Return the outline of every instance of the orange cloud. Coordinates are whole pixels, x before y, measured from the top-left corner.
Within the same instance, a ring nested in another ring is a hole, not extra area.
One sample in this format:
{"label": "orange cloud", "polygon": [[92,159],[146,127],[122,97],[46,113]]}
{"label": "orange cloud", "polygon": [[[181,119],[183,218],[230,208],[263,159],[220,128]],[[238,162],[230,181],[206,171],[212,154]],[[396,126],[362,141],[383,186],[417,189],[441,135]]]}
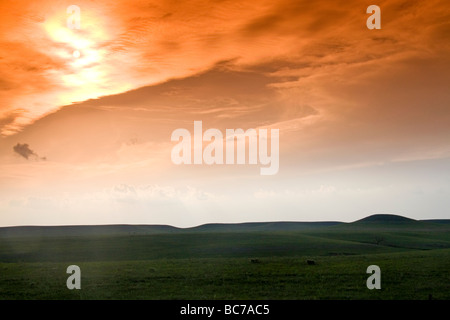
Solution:
{"label": "orange cloud", "polygon": [[[292,206],[284,208],[296,214],[296,196],[309,194],[295,191],[301,180],[309,191],[318,179],[344,193],[332,192],[337,198],[346,193],[347,181],[358,181],[360,172],[389,164],[395,167],[385,176],[394,175],[397,163],[439,163],[450,157],[448,140],[450,124],[448,84],[450,80],[450,9],[445,0],[414,1],[406,0],[377,0],[382,12],[382,30],[368,30],[366,8],[374,2],[365,0],[335,1],[324,0],[194,1],[76,1],[81,10],[81,30],[71,30],[66,27],[66,3],[47,0],[37,2],[4,0],[0,4],[0,178],[2,182],[0,209],[10,206],[6,194],[27,199],[40,191],[66,199],[58,192],[103,194],[99,190],[123,183],[137,186],[152,183],[174,187],[187,184],[226,199],[219,208],[236,199],[242,200],[260,189],[259,195],[283,195]],[[277,176],[265,181],[256,180],[250,168],[174,167],[170,160],[170,133],[177,128],[192,128],[193,120],[202,120],[205,128],[280,128],[280,170]],[[43,162],[19,161],[12,148],[24,141],[51,160]],[[378,185],[365,186],[381,197],[383,186],[392,181],[385,177]],[[416,172],[413,167],[400,181],[407,185]],[[359,187],[351,185],[349,194],[361,194]],[[368,180],[378,181],[378,174],[368,175]],[[238,192],[233,189],[237,179],[242,186]],[[332,182],[333,174],[346,171]],[[81,53],[79,59],[73,56],[75,49]],[[424,166],[416,166],[425,173]],[[114,202],[107,208],[114,210]]]}
{"label": "orange cloud", "polygon": [[[254,2],[224,1],[215,4],[204,0],[174,3],[170,1],[141,2],[137,1],[93,2],[82,0],[77,5],[81,8],[82,30],[69,30],[66,25],[67,14],[65,4],[42,0],[38,5],[25,1],[3,1],[0,8],[3,13],[1,25],[0,52],[3,62],[0,68],[2,92],[0,96],[3,135],[13,134],[42,116],[73,102],[121,92],[142,86],[158,83],[174,77],[184,77],[206,70],[220,61],[233,60],[236,66],[248,67],[272,61],[289,61],[290,79],[299,78],[298,82],[289,81],[283,85],[302,87],[307,78],[318,78],[325,74],[340,77],[353,67],[364,66],[364,74],[376,64],[389,64],[389,60],[414,55],[442,55],[448,52],[448,10],[441,0],[423,2],[379,1],[383,14],[383,28],[373,33],[365,28],[365,10],[370,1],[290,1],[262,1]],[[77,49],[82,55],[77,59],[71,54]],[[275,70],[286,74],[287,70]]]}

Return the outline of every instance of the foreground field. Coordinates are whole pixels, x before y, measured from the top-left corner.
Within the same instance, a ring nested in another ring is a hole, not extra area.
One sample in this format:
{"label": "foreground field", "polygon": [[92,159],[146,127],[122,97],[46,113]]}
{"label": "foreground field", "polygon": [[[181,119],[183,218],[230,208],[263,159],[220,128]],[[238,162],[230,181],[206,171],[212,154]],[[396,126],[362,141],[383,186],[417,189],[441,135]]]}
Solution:
{"label": "foreground field", "polygon": [[[259,263],[253,263],[244,258],[178,259],[162,259],[143,261],[73,262],[79,265],[82,271],[82,289],[69,291],[66,287],[66,273],[67,263],[0,263],[0,299],[387,299],[428,299],[430,294],[435,299],[450,299],[449,285],[450,281],[450,249],[428,251],[348,256],[308,257],[316,260],[316,265],[306,265],[304,257],[275,258],[262,258]],[[369,290],[366,286],[366,267],[374,263],[381,268],[382,290]]]}

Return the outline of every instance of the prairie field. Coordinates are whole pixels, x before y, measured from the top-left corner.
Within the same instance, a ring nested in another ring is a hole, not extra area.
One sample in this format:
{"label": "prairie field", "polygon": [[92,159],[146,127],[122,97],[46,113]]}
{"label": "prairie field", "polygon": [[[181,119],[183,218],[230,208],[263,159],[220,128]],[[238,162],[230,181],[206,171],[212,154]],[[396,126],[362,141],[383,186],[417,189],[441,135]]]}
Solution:
{"label": "prairie field", "polygon": [[[432,222],[394,220],[376,221],[369,219],[349,224],[323,224],[287,223],[223,225],[207,225],[187,230],[145,226],[91,226],[89,230],[83,227],[60,230],[64,227],[48,227],[51,231],[31,227],[0,230],[0,299],[173,299],[182,300],[239,299],[311,300],[322,299],[372,299],[391,300],[450,299],[450,238],[449,225],[446,221]],[[67,275],[66,270],[69,265],[78,265],[81,270],[81,290],[69,290],[66,286]],[[368,265],[378,265],[381,270],[381,290],[369,290],[366,285]],[[306,260],[312,260],[315,264],[307,264]]]}

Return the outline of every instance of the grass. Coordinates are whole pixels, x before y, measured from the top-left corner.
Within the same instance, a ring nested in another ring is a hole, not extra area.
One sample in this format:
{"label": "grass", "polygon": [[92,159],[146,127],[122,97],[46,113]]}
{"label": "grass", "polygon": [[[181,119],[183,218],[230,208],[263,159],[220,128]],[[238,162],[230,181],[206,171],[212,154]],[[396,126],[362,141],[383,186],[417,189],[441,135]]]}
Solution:
{"label": "grass", "polygon": [[[68,290],[65,284],[67,263],[46,262],[42,263],[0,263],[0,273],[9,277],[0,277],[0,299],[289,299],[428,299],[430,293],[436,299],[450,299],[450,293],[448,285],[450,278],[450,249],[418,252],[410,252],[349,256],[315,256],[307,257],[316,261],[316,265],[306,265],[304,257],[273,257],[260,259],[260,263],[252,263],[246,258],[162,259],[142,261],[74,262],[79,265],[82,271],[82,290]],[[373,263],[381,267],[382,290],[369,290],[366,286],[366,268]]]}
{"label": "grass", "polygon": [[98,236],[34,238],[23,238],[5,239],[0,244],[0,261],[7,262],[39,262],[100,261],[143,260],[169,258],[215,258],[226,257],[230,258],[258,256],[264,257],[275,256],[293,256],[339,254],[352,254],[390,252],[402,250],[402,248],[395,248],[380,246],[370,243],[328,238],[295,232],[277,233],[221,233],[217,234],[207,233],[173,234],[126,236]]}
{"label": "grass", "polygon": [[[95,227],[84,228],[82,234],[76,236],[77,228],[72,228],[69,236],[61,236],[61,230],[53,230],[47,235],[18,233],[9,228],[7,235],[0,233],[0,299],[281,299],[286,300],[309,299],[428,299],[430,294],[435,299],[450,299],[450,234],[449,225],[406,220],[390,224],[379,219],[363,223],[322,225],[295,231],[288,224],[286,232],[279,229],[286,224],[270,224],[270,230],[262,231],[267,225],[241,225],[234,229],[232,225],[220,226],[222,232],[208,232],[208,227],[203,227],[201,232],[184,230],[149,234],[149,227],[127,227],[127,230],[142,230],[143,234],[131,234],[116,227],[107,229],[115,232],[95,235]],[[68,290],[66,268],[72,264],[80,266],[82,275],[82,290]],[[368,290],[366,268],[373,263],[381,268],[381,290]],[[317,265],[306,265],[306,259],[313,259]],[[257,257],[258,263],[250,262]]]}

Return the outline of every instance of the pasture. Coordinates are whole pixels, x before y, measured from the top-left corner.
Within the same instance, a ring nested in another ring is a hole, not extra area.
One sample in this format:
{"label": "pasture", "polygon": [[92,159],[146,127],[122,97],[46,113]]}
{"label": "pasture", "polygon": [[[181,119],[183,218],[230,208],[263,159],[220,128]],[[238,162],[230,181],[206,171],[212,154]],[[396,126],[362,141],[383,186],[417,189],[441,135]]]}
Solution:
{"label": "pasture", "polygon": [[[308,227],[284,224],[285,232],[276,224],[270,227],[261,225],[207,226],[191,230],[175,230],[163,228],[157,232],[150,232],[152,227],[126,228],[115,227],[113,232],[84,232],[77,235],[76,230],[64,236],[56,229],[45,234],[12,230],[0,230],[0,299],[281,299],[286,300],[309,299],[429,299],[450,299],[450,232],[447,223],[415,222],[396,223],[387,221],[375,222],[369,219],[351,224],[332,224]],[[66,286],[66,267],[73,264],[81,268],[81,290],[68,290]],[[381,268],[381,290],[368,290],[366,268],[374,264]],[[315,261],[313,265],[307,264],[307,260]]]}

